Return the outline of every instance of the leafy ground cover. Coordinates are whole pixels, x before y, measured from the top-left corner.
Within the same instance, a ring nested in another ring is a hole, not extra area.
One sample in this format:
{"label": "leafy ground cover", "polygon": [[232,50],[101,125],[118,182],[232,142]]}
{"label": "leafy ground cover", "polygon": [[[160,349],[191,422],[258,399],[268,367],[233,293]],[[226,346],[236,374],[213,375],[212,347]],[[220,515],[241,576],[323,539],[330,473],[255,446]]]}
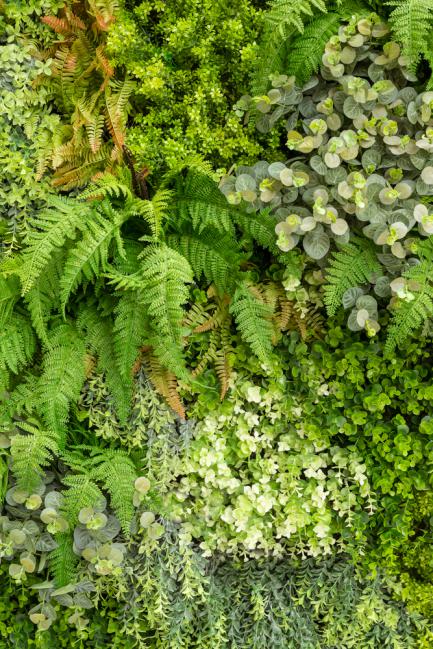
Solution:
{"label": "leafy ground cover", "polygon": [[379,649],[428,649],[433,646],[432,334],[433,298],[433,98],[432,63],[433,13],[429,0],[356,1],[335,0],[211,1],[14,0],[0,5],[0,202],[0,647],[158,649]]}

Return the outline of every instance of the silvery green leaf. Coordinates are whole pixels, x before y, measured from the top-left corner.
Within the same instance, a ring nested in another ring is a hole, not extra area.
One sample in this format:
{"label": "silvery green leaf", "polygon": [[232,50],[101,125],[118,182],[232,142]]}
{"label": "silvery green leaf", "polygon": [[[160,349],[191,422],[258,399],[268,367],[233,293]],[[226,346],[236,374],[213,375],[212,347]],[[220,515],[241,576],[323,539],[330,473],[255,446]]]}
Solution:
{"label": "silvery green leaf", "polygon": [[247,190],[254,191],[256,188],[256,183],[255,179],[251,176],[246,174],[241,174],[236,178],[235,185],[236,191],[249,191]]}
{"label": "silvery green leaf", "polygon": [[299,116],[298,111],[291,113],[287,120],[285,124],[285,127],[287,131],[294,130],[297,124]]}
{"label": "silvery green leaf", "polygon": [[381,253],[377,255],[379,260],[386,269],[390,274],[400,275],[402,270],[403,265],[402,261],[393,255],[388,253]]}
{"label": "silvery green leaf", "polygon": [[61,492],[55,491],[51,491],[47,493],[44,499],[45,508],[51,508],[59,510],[62,505],[64,498]]}
{"label": "silvery green leaf", "polygon": [[429,157],[429,155],[426,151],[422,150],[420,150],[410,156],[410,160],[412,164],[415,168],[419,170],[423,169]]}
{"label": "silvery green leaf", "polygon": [[75,590],[75,585],[70,583],[64,586],[53,591],[52,595],[55,596],[60,596],[62,595],[69,594]]}
{"label": "silvery green leaf", "polygon": [[363,109],[361,105],[356,102],[352,96],[348,96],[345,100],[343,106],[343,111],[344,115],[345,115],[351,119],[358,117],[363,114]]}
{"label": "silvery green leaf", "polygon": [[309,97],[304,97],[300,104],[299,105],[299,110],[303,117],[309,118],[316,116],[317,112],[316,108],[311,98]]}
{"label": "silvery green leaf", "polygon": [[336,243],[341,244],[345,244],[349,242],[350,240],[350,229],[348,229],[344,234],[340,235],[333,234],[332,236]]}
{"label": "silvery green leaf", "polygon": [[302,92],[304,93],[314,88],[318,85],[319,81],[318,77],[314,75],[302,86]]}
{"label": "silvery green leaf", "polygon": [[68,608],[73,606],[74,605],[74,601],[70,594],[64,594],[63,595],[53,596],[54,599],[62,606],[68,607]]}
{"label": "silvery green leaf", "polygon": [[40,531],[40,529],[38,525],[35,521],[29,520],[27,520],[23,525],[22,530],[29,536],[35,536],[39,535]]}
{"label": "silvery green leaf", "polygon": [[290,204],[297,200],[299,194],[299,190],[295,187],[291,187],[284,191],[284,193],[282,197],[282,202],[286,204]]}
{"label": "silvery green leaf", "polygon": [[399,92],[399,98],[407,104],[415,99],[416,99],[417,95],[415,88],[408,86],[404,88],[402,88]]}
{"label": "silvery green leaf", "polygon": [[342,167],[336,167],[338,168],[328,169],[325,175],[325,180],[327,184],[331,185],[335,185],[344,180],[347,176],[346,170]]}
{"label": "silvery green leaf", "polygon": [[433,185],[428,185],[420,178],[418,178],[416,185],[416,190],[418,194],[418,195],[422,196],[423,195],[433,195]]}
{"label": "silvery green leaf", "polygon": [[48,590],[53,589],[55,584],[53,580],[48,580],[43,582],[42,582],[31,585],[30,588],[36,590]]}
{"label": "silvery green leaf", "polygon": [[321,175],[325,175],[328,169],[323,160],[320,156],[316,155],[309,160],[312,169],[317,173]]}
{"label": "silvery green leaf", "polygon": [[74,530],[74,542],[78,550],[82,550],[91,542],[92,538],[91,532],[83,526],[79,524]]}
{"label": "silvery green leaf", "polygon": [[368,221],[373,224],[383,224],[387,222],[390,212],[384,209],[376,203],[372,202],[368,203],[366,207],[357,211],[357,218],[362,221]]}
{"label": "silvery green leaf", "polygon": [[98,531],[102,532],[104,538],[108,540],[112,539],[120,533],[121,527],[120,522],[114,516],[110,515],[108,519],[107,523],[103,529]]}
{"label": "silvery green leaf", "polygon": [[323,258],[329,250],[330,244],[330,239],[327,233],[319,225],[312,231],[307,233],[303,239],[303,246],[306,253],[313,259],[318,260]]}
{"label": "silvery green leaf", "polygon": [[365,170],[373,164],[375,169],[379,168],[381,161],[382,156],[380,152],[376,149],[369,149],[363,153],[362,158],[362,165]]}
{"label": "silvery green leaf", "polygon": [[369,67],[368,68],[368,75],[369,77],[374,83],[383,79],[384,77],[385,72],[383,66],[376,65],[375,63],[371,63]]}
{"label": "silvery green leaf", "polygon": [[359,287],[354,287],[347,289],[344,293],[342,297],[342,304],[344,309],[352,308],[356,303],[357,299],[363,294],[363,290]]}
{"label": "silvery green leaf", "polygon": [[43,533],[36,542],[35,547],[37,551],[44,552],[49,552],[55,549],[58,545],[54,538],[48,533]]}
{"label": "silvery green leaf", "polygon": [[390,283],[390,279],[386,276],[382,276],[377,279],[374,288],[375,293],[380,297],[387,297],[391,295]]}
{"label": "silvery green leaf", "polygon": [[357,311],[353,309],[349,315],[347,323],[347,325],[350,330],[355,332],[362,331],[363,327],[362,327],[358,324],[357,317]]}
{"label": "silvery green leaf", "polygon": [[286,166],[284,163],[280,162],[274,162],[269,165],[268,169],[268,173],[269,175],[277,180],[280,180],[280,173],[285,170],[286,170]]}
{"label": "silvery green leaf", "polygon": [[256,129],[260,132],[265,134],[266,133],[270,130],[272,125],[271,122],[269,115],[262,115],[257,119],[256,124]]}
{"label": "silvery green leaf", "polygon": [[76,584],[75,586],[75,590],[77,593],[82,592],[96,592],[96,587],[95,585],[92,581],[85,579]]}
{"label": "silvery green leaf", "polygon": [[413,100],[408,104],[407,109],[407,118],[411,124],[416,124],[418,120],[418,112],[416,104]]}
{"label": "silvery green leaf", "polygon": [[334,93],[333,97],[333,101],[335,110],[341,113],[343,112],[343,108],[346,97],[346,94],[342,91],[338,91]]}
{"label": "silvery green leaf", "polygon": [[369,295],[362,295],[357,299],[356,304],[356,309],[358,310],[365,309],[368,313],[372,319],[377,313],[377,301],[373,296]]}
{"label": "silvery green leaf", "polygon": [[93,608],[93,604],[90,598],[84,593],[80,592],[75,594],[73,599],[74,601],[74,605],[80,608],[86,609],[90,609]]}

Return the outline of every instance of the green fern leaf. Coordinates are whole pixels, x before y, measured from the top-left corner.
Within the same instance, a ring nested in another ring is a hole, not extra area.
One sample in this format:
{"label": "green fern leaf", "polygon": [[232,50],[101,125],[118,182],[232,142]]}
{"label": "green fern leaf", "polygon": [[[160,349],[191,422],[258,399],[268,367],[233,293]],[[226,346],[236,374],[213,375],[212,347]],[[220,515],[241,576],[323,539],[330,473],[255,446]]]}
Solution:
{"label": "green fern leaf", "polygon": [[144,343],[148,330],[147,310],[144,304],[140,301],[138,293],[128,292],[121,296],[115,310],[115,317],[113,331],[114,339],[113,341],[117,364],[122,378],[132,386],[132,369],[139,353],[139,349]]}
{"label": "green fern leaf", "polygon": [[135,489],[134,483],[138,475],[134,464],[126,452],[115,450],[107,450],[99,452],[85,463],[89,468],[90,475],[97,481],[102,483],[105,490],[109,493],[111,505],[119,521],[126,536],[130,535],[130,527],[134,512],[133,498]]}
{"label": "green fern leaf", "polygon": [[50,197],[50,209],[43,210],[36,219],[30,220],[31,229],[25,240],[26,246],[23,251],[21,268],[19,270],[23,294],[27,293],[45,269],[56,250],[60,249],[67,239],[71,239],[75,236],[76,230],[82,227],[93,219],[93,212],[91,208],[77,203],[77,201],[63,199],[56,197]]}
{"label": "green fern leaf", "polygon": [[287,65],[284,69],[286,74],[295,76],[298,83],[302,85],[317,71],[320,65],[325,46],[329,39],[336,33],[341,22],[341,18],[339,14],[335,13],[330,13],[324,16],[320,16],[307,25],[303,33],[292,40],[290,47],[290,52],[287,58]]}
{"label": "green fern leaf", "polygon": [[45,473],[44,469],[50,465],[59,451],[58,441],[58,437],[55,432],[49,431],[43,431],[36,427],[27,423],[21,422],[19,426],[26,434],[17,434],[12,437],[10,451],[12,459],[12,472],[16,479],[18,488],[30,494],[38,487]]}
{"label": "green fern leaf", "polygon": [[187,234],[171,235],[167,236],[167,245],[175,250],[187,260],[198,280],[203,274],[210,283],[214,283],[218,291],[222,294],[226,292],[231,293],[239,272],[238,268],[241,257],[235,241],[227,235],[222,235],[209,229],[199,233],[191,232]]}
{"label": "green fern leaf", "polygon": [[289,39],[295,35],[304,31],[304,22],[312,17],[315,11],[326,13],[327,9],[324,0],[273,0],[265,17],[265,27],[261,42],[261,50],[263,54],[253,82],[253,95],[263,94],[268,88],[270,75],[281,73],[285,66],[285,56]]}
{"label": "green fern leaf", "polygon": [[92,220],[88,222],[82,238],[75,247],[71,249],[66,260],[64,271],[60,282],[61,292],[60,296],[62,309],[64,313],[66,304],[71,293],[75,291],[83,279],[92,280],[96,278],[102,273],[108,270],[108,258],[110,246],[114,238],[119,240],[120,230],[124,215],[113,210],[107,202],[100,207],[104,214],[95,213]]}
{"label": "green fern leaf", "polygon": [[73,536],[69,533],[62,533],[56,535],[55,539],[58,547],[50,553],[48,558],[50,571],[53,574],[56,587],[60,588],[73,582],[76,576],[76,569],[79,559],[73,550]]}
{"label": "green fern leaf", "polygon": [[[164,358],[164,363],[170,363],[165,366],[179,376],[183,373],[183,368],[179,365],[183,334],[182,323],[184,316],[183,305],[187,302],[189,295],[188,284],[193,282],[193,274],[189,263],[181,254],[165,245],[161,246],[150,246],[140,255],[141,261],[142,288],[141,299],[146,306],[149,318],[156,335],[153,339],[156,354],[160,359]],[[172,361],[169,360],[172,349],[175,354]],[[179,349],[179,353],[174,352]]]}
{"label": "green fern leaf", "polygon": [[16,374],[25,366],[32,357],[35,351],[36,345],[36,340],[31,325],[27,319],[19,314],[14,313],[10,320],[0,329],[0,369],[7,369]]}
{"label": "green fern leaf", "polygon": [[130,384],[125,383],[119,371],[113,342],[114,338],[112,322],[107,318],[102,317],[95,308],[85,305],[80,311],[77,322],[78,326],[84,333],[87,345],[93,353],[97,355],[98,368],[105,376],[108,388],[112,396],[116,412],[120,422],[125,425],[130,409],[132,395]]}
{"label": "green fern leaf", "polygon": [[50,343],[51,347],[43,358],[42,371],[38,386],[39,398],[39,409],[46,425],[49,429],[56,433],[59,439],[65,437],[70,404],[78,399],[80,392],[85,380],[85,345],[77,330],[71,326],[67,325],[58,328],[51,336]]}
{"label": "green fern leaf", "polygon": [[360,284],[368,283],[371,279],[372,275],[381,271],[381,267],[376,257],[374,245],[367,241],[358,239],[350,243],[341,246],[341,251],[334,253],[328,267],[326,276],[327,282],[324,288],[324,300],[329,316],[335,315],[340,306],[343,295],[345,291]]}
{"label": "green fern leaf", "polygon": [[243,283],[237,288],[230,306],[230,311],[233,315],[242,337],[248,343],[258,358],[264,362],[268,360],[272,352],[272,345],[273,327],[271,322],[271,318],[273,313],[272,308],[265,304],[252,293],[251,289],[247,284]]}
{"label": "green fern leaf", "polygon": [[[63,501],[61,509],[62,513],[72,527],[78,524],[78,516],[81,509],[88,507],[92,507],[96,505],[104,499],[103,493],[94,481],[88,475],[84,474],[75,475],[71,474],[64,477],[62,483],[69,488],[62,492],[63,497]],[[68,456],[66,455],[64,459],[68,464]]]}
{"label": "green fern leaf", "polygon": [[403,45],[403,53],[409,57],[412,63],[412,69],[416,68],[421,56],[425,52],[427,42],[433,26],[433,6],[431,0],[387,0],[386,5],[394,8],[390,15],[389,19],[392,29],[394,37]]}

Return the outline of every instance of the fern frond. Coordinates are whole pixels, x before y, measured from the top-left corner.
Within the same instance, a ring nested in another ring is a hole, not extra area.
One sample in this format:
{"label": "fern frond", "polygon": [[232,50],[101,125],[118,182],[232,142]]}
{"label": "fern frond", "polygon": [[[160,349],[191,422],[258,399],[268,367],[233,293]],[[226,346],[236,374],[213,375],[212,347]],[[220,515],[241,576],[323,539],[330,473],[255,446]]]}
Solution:
{"label": "fern frond", "polygon": [[65,436],[70,404],[78,399],[80,392],[85,380],[85,345],[77,330],[70,326],[59,327],[57,339],[54,332],[49,342],[51,347],[44,356],[41,376],[38,384],[40,411],[47,427],[56,434],[60,445],[63,445]]}
{"label": "fern frond", "polygon": [[28,320],[19,314],[15,313],[11,319],[3,325],[0,331],[0,369],[7,369],[16,374],[25,366],[34,354],[36,346],[36,342],[34,334]]}
{"label": "fern frond", "polygon": [[[78,516],[81,509],[88,507],[93,507],[102,500],[104,499],[103,493],[92,478],[86,474],[71,474],[65,476],[62,480],[63,484],[69,488],[62,491],[63,499],[61,509],[62,513],[69,523],[72,528],[78,524]],[[68,464],[68,456],[64,459]]]}
{"label": "fern frond", "polygon": [[273,0],[265,18],[265,27],[261,42],[261,48],[263,55],[260,60],[260,64],[256,72],[253,84],[253,95],[262,95],[268,88],[270,75],[280,73],[284,69],[285,59],[284,55],[287,47],[288,40],[296,34],[304,32],[304,22],[313,16],[315,11],[326,13],[327,9],[324,0]]}
{"label": "fern frond", "polygon": [[302,85],[317,71],[320,65],[326,43],[337,32],[341,22],[341,16],[336,13],[330,13],[323,16],[318,17],[308,24],[302,34],[293,39],[290,45],[290,53],[287,58],[287,64],[283,71],[287,74],[295,76],[298,83]]}
{"label": "fern frond", "polygon": [[140,255],[141,259],[142,290],[141,299],[146,306],[150,321],[155,333],[150,342],[156,354],[164,365],[179,376],[186,376],[183,366],[182,357],[182,323],[184,315],[183,305],[187,302],[189,295],[188,284],[193,282],[193,274],[189,263],[182,255],[165,245],[159,246],[150,246]]}
{"label": "fern frond", "polygon": [[122,526],[123,532],[128,537],[130,533],[130,526],[134,513],[133,497],[135,489],[134,483],[138,475],[134,464],[127,453],[121,450],[86,448],[82,449],[90,452],[90,457],[83,457],[82,462],[90,478],[103,484],[103,488],[109,493],[111,505]]}
{"label": "fern frond", "polygon": [[250,346],[259,359],[264,362],[268,360],[272,352],[272,339],[273,329],[271,321],[272,315],[272,309],[260,300],[255,297],[251,289],[246,283],[242,283],[236,290],[230,307],[230,311],[233,315],[242,337]]}
{"label": "fern frond", "polygon": [[151,354],[147,354],[145,360],[146,371],[151,382],[154,388],[166,401],[171,408],[183,419],[185,419],[186,413],[182,402],[178,392],[178,384],[175,374],[171,372],[162,366],[158,358]]}
{"label": "fern frond", "polygon": [[108,258],[111,243],[119,238],[121,225],[125,215],[114,210],[106,203],[102,206],[104,214],[94,213],[92,220],[87,223],[81,240],[70,251],[66,260],[63,274],[59,284],[61,289],[60,296],[61,306],[64,313],[66,304],[71,293],[75,291],[83,279],[92,280],[108,270]]}
{"label": "fern frond", "polygon": [[12,437],[10,451],[12,459],[12,472],[16,479],[18,488],[30,494],[38,487],[45,473],[45,468],[50,465],[59,452],[58,437],[54,431],[42,431],[37,427],[20,421],[19,428],[26,432],[24,434],[20,433]]}
{"label": "fern frond", "polygon": [[58,298],[60,287],[59,283],[63,267],[63,251],[54,254],[45,268],[45,272],[40,276],[38,280],[26,294],[24,298],[30,315],[33,327],[40,339],[48,346],[47,324],[52,312],[58,308]]}
{"label": "fern frond", "polygon": [[127,199],[132,199],[132,180],[130,171],[127,167],[123,166],[117,170],[116,175],[109,172],[102,173],[96,176],[88,188],[79,194],[79,199],[84,200],[101,200],[105,197],[117,198],[124,197]]}
{"label": "fern frond", "polygon": [[130,213],[140,216],[148,225],[151,231],[152,236],[157,240],[160,236],[162,223],[168,219],[170,207],[172,206],[173,192],[167,189],[158,189],[155,193],[151,200],[136,199],[130,202],[127,207]]}
{"label": "fern frond", "polygon": [[431,237],[420,244],[418,251],[421,260],[419,264],[408,269],[403,275],[410,284],[411,299],[398,299],[393,311],[393,316],[388,329],[388,334],[385,347],[385,353],[390,354],[396,346],[401,344],[428,319],[433,317],[433,287],[432,282],[433,260],[433,239]]}
{"label": "fern frond", "polygon": [[208,175],[196,170],[189,170],[185,179],[178,177],[176,187],[175,203],[180,219],[191,222],[194,229],[200,232],[210,226],[222,233],[227,233],[232,236],[234,235],[233,221],[238,208],[230,205],[212,178]]}
{"label": "fern frond", "polygon": [[49,555],[48,559],[50,571],[54,577],[54,581],[57,588],[60,588],[69,584],[73,583],[76,573],[76,569],[79,559],[78,555],[73,550],[73,538],[71,533],[67,532],[65,533],[57,534],[55,538],[57,546]]}
{"label": "fern frond", "polygon": [[234,222],[238,225],[244,235],[248,237],[253,241],[275,254],[282,254],[276,245],[275,230],[275,220],[270,216],[268,211],[264,210],[258,213],[245,213],[240,210],[233,212]]}
{"label": "fern frond", "polygon": [[169,235],[166,240],[168,245],[186,259],[193,270],[195,276],[198,280],[204,275],[209,282],[215,285],[220,294],[232,292],[234,284],[239,277],[239,264],[241,256],[235,240],[227,235],[221,235],[215,230],[207,229],[199,234],[192,231],[188,233],[176,235]]}
{"label": "fern frond", "polygon": [[412,69],[416,69],[421,56],[425,51],[428,38],[433,26],[433,6],[430,0],[387,0],[386,5],[394,8],[389,18],[394,37],[403,45],[403,53],[410,58],[412,65]]}
{"label": "fern frond", "polygon": [[335,315],[341,304],[341,300],[345,291],[360,284],[368,283],[373,275],[381,271],[381,268],[376,256],[374,245],[368,241],[359,239],[341,246],[341,251],[334,253],[327,269],[327,283],[324,288],[324,300],[329,316]]}
{"label": "fern frond", "polygon": [[30,229],[25,241],[26,246],[22,254],[22,264],[19,270],[23,294],[27,293],[45,269],[54,253],[62,247],[67,239],[74,238],[76,231],[93,218],[94,212],[91,207],[83,205],[79,206],[76,201],[55,197],[50,197],[50,208],[42,211],[33,219],[29,221]]}
{"label": "fern frond", "polygon": [[148,327],[147,310],[144,304],[140,300],[138,295],[132,292],[128,292],[121,296],[115,310],[115,317],[113,331],[113,343],[118,367],[123,380],[132,386],[132,369],[139,353],[139,350],[148,334]]}
{"label": "fern frond", "polygon": [[77,323],[79,328],[84,332],[87,344],[92,352],[96,355],[98,369],[104,373],[109,391],[113,399],[115,409],[120,422],[125,425],[130,409],[132,395],[130,384],[126,384],[121,375],[117,364],[113,341],[114,340],[113,327],[111,321],[107,318],[102,317],[97,310],[89,306],[84,306],[79,314]]}

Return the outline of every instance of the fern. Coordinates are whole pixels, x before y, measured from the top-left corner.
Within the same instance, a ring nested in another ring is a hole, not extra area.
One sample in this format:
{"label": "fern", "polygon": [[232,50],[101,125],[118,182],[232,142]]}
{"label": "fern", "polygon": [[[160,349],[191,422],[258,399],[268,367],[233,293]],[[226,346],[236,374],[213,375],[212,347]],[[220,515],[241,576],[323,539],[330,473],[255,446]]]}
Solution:
{"label": "fern", "polygon": [[199,233],[191,232],[187,234],[171,235],[167,236],[167,244],[185,258],[192,268],[197,279],[204,275],[209,282],[215,284],[218,291],[222,294],[226,292],[231,293],[239,273],[238,269],[240,256],[236,242],[227,235],[219,235],[217,231],[213,231],[209,229]]}
{"label": "fern", "polygon": [[372,275],[381,271],[381,267],[376,257],[374,247],[369,241],[357,239],[350,243],[341,246],[341,252],[334,253],[327,270],[327,283],[324,288],[324,300],[329,316],[335,315],[341,304],[342,297],[345,291],[360,284],[368,283],[371,279]]}
{"label": "fern", "polygon": [[90,452],[90,457],[82,456],[80,466],[90,479],[96,482],[102,483],[104,489],[109,493],[111,505],[122,526],[123,532],[127,537],[130,533],[130,526],[134,513],[133,497],[135,488],[134,483],[138,475],[134,464],[127,453],[119,450],[105,449],[96,449],[92,447],[77,447],[77,451]]}
{"label": "fern", "polygon": [[119,301],[115,309],[115,318],[113,330],[114,339],[113,341],[117,364],[121,375],[125,382],[131,384],[132,380],[132,369],[139,353],[139,349],[143,345],[148,329],[147,322],[147,310],[137,294],[132,292],[128,292],[121,296]]}
{"label": "fern", "polygon": [[10,320],[0,329],[0,369],[7,369],[16,374],[27,364],[34,354],[36,346],[35,336],[27,319],[18,313],[14,313]]}
{"label": "fern", "polygon": [[58,309],[58,299],[60,287],[59,283],[62,272],[63,260],[63,249],[53,255],[45,268],[45,272],[25,295],[25,300],[34,330],[45,345],[49,346],[47,327],[51,314]]}
{"label": "fern", "polygon": [[158,358],[152,354],[148,353],[145,358],[145,367],[149,378],[156,392],[162,396],[167,402],[170,407],[184,420],[186,416],[185,409],[178,392],[178,383],[175,374],[162,366]]}
{"label": "fern", "polygon": [[261,42],[262,57],[253,82],[253,95],[263,94],[267,89],[270,75],[279,73],[285,68],[285,55],[288,41],[297,33],[303,33],[305,20],[312,18],[315,11],[326,13],[327,9],[324,0],[273,0],[265,18],[265,27]]}
{"label": "fern", "polygon": [[47,427],[58,436],[59,442],[63,446],[70,404],[77,400],[85,380],[85,345],[77,330],[70,326],[60,327],[52,333],[52,338],[50,342],[51,347],[43,358],[42,371],[38,386],[39,398],[39,409]]}
{"label": "fern", "polygon": [[49,431],[42,431],[39,428],[28,423],[21,422],[19,426],[26,434],[17,434],[12,437],[10,451],[12,459],[12,472],[16,479],[18,488],[30,494],[38,487],[45,473],[44,469],[50,465],[59,451],[58,438],[55,432]]}
{"label": "fern", "polygon": [[93,219],[94,213],[91,207],[83,205],[79,207],[76,201],[50,197],[50,208],[39,213],[38,217],[30,221],[31,228],[25,240],[26,245],[22,257],[22,264],[19,270],[23,294],[27,293],[48,265],[53,254],[65,244],[66,240],[74,238],[77,229],[83,227],[85,223]]}
{"label": "fern", "polygon": [[433,242],[430,238],[420,245],[419,252],[421,260],[419,264],[408,269],[403,275],[415,288],[410,291],[413,299],[399,299],[396,304],[391,322],[388,328],[388,333],[385,348],[385,353],[390,354],[396,346],[401,344],[427,320],[433,316],[433,286],[431,282],[433,263]]}
{"label": "fern", "polygon": [[302,34],[293,39],[290,45],[290,53],[287,58],[287,65],[284,69],[286,74],[295,76],[298,83],[302,85],[318,70],[327,41],[336,33],[341,22],[341,16],[336,13],[328,13],[330,14],[318,17],[308,24]]}
{"label": "fern", "polygon": [[[102,492],[92,478],[85,474],[71,475],[64,476],[62,483],[69,488],[62,492],[63,498],[62,509],[62,513],[68,521],[71,527],[78,525],[78,516],[81,509],[94,506],[104,498]],[[65,456],[65,461],[68,462],[68,456]]]}
{"label": "fern", "polygon": [[254,296],[249,286],[245,282],[237,288],[230,306],[230,311],[234,317],[242,337],[245,341],[249,343],[253,351],[260,360],[264,362],[268,360],[272,352],[272,340],[273,328],[270,320],[272,316],[272,309]]}
{"label": "fern", "polygon": [[394,7],[389,18],[394,36],[403,46],[403,53],[409,57],[412,65],[412,69],[415,69],[422,55],[426,50],[427,42],[433,26],[433,6],[430,0],[388,0],[387,6]]}
{"label": "fern", "polygon": [[141,270],[142,278],[142,288],[141,299],[146,306],[150,321],[155,332],[151,343],[164,366],[180,376],[185,374],[182,368],[181,354],[182,338],[182,322],[184,314],[182,306],[188,299],[189,291],[187,285],[193,281],[193,274],[190,266],[185,258],[177,252],[166,246],[150,246],[141,254],[142,264]]}
{"label": "fern", "polygon": [[131,392],[131,385],[126,383],[123,379],[116,361],[116,356],[114,346],[114,338],[112,322],[107,318],[102,317],[94,307],[86,306],[81,309],[78,318],[78,326],[84,333],[86,339],[86,343],[90,349],[97,357],[97,365],[99,370],[104,373],[108,387],[112,396],[117,415],[121,423],[125,424],[127,420],[130,408],[132,395]]}
{"label": "fern", "polygon": [[62,309],[65,310],[66,303],[71,293],[75,291],[83,279],[92,280],[108,270],[108,258],[111,242],[116,238],[119,242],[120,232],[120,227],[124,218],[123,214],[113,210],[108,203],[103,203],[100,208],[104,215],[95,212],[92,220],[88,222],[82,238],[75,247],[71,249],[68,255],[60,283],[61,291],[60,295]]}
{"label": "fern", "polygon": [[54,577],[54,581],[57,588],[60,588],[69,584],[73,583],[76,576],[76,569],[79,559],[78,555],[73,550],[73,537],[69,532],[65,533],[57,534],[55,539],[58,546],[50,553],[48,558],[50,570]]}

